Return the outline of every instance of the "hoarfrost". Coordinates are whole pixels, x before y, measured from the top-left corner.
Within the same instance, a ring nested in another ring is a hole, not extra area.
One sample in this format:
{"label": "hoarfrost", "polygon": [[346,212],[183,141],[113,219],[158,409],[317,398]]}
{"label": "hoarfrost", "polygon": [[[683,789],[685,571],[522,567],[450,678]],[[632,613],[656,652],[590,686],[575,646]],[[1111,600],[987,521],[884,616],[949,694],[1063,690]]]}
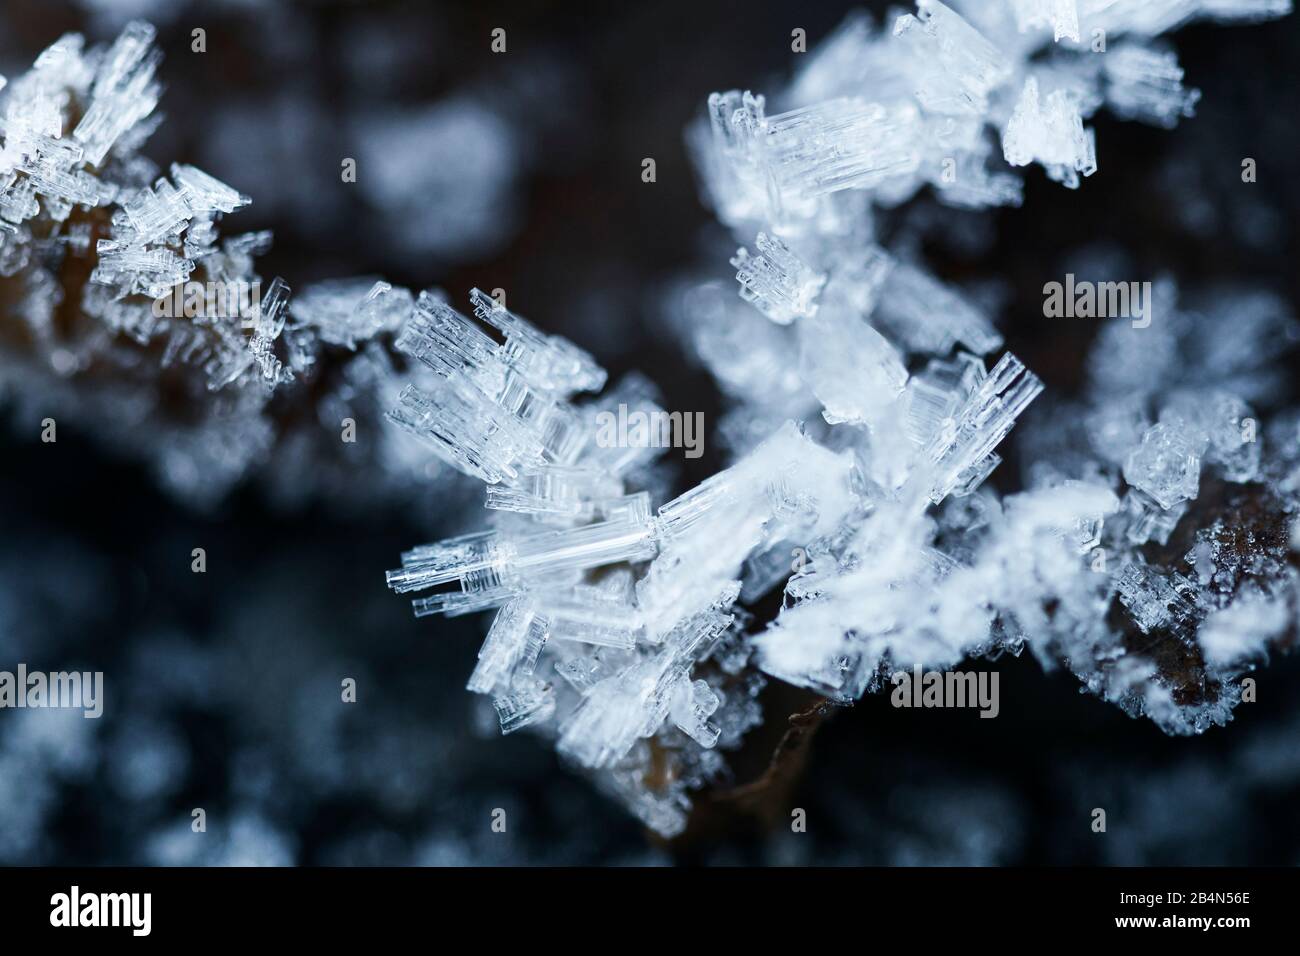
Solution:
{"label": "hoarfrost", "polygon": [[[1157,282],[1150,329],[1114,320],[1099,335],[1081,403],[1044,410],[1048,438],[1024,451],[1026,489],[1002,497],[985,483],[1001,463],[998,450],[1044,386],[1003,344],[988,297],[930,273],[911,242],[877,234],[875,216],[932,187],[936,201],[968,209],[1021,203],[1020,168],[1034,162],[1071,189],[1099,170],[1090,119],[1099,109],[1167,127],[1192,114],[1198,95],[1156,36],[1193,18],[1254,21],[1289,12],[1286,0],[923,1],[882,26],[855,14],[772,96],[737,90],[713,93],[688,137],[707,202],[743,247],[732,261],[740,291],[718,270],[679,289],[674,323],[732,403],[716,433],[732,459],[718,474],[669,499],[654,473],[659,444],[601,433],[611,414],[665,415],[654,385],[636,375],[603,392],[607,375],[590,354],[473,289],[463,313],[436,289],[415,294],[369,277],[321,284],[292,299],[282,278],[261,289],[255,263],[270,235],[219,236],[219,225],[249,199],[193,166],[172,165],[167,176],[136,151],[152,130],[159,92],[151,27],[133,22],[109,48],[89,52],[70,34],[0,92],[0,270],[21,324],[23,350],[3,357],[15,400],[40,389],[84,411],[111,402],[115,430],[130,448],[137,424],[166,418],[152,391],[164,379],[184,390],[188,414],[147,446],[168,484],[208,501],[270,459],[292,487],[322,481],[313,439],[269,413],[272,395],[314,402],[321,419],[386,417],[452,470],[482,482],[493,526],[408,550],[386,580],[423,615],[494,612],[467,689],[491,698],[502,733],[529,728],[662,835],[683,830],[694,791],[727,773],[723,757],[759,719],[764,673],[846,704],[880,687],[891,667],[949,667],[968,657],[1029,651],[1044,668],[1067,667],[1089,691],[1174,733],[1197,733],[1228,720],[1241,695],[1235,678],[1295,630],[1294,512],[1300,503],[1300,457],[1289,444],[1259,441],[1251,406],[1269,396],[1263,343],[1295,321],[1266,293],[1225,290],[1184,307],[1172,279]],[[428,462],[408,445],[382,444],[366,472],[373,480],[417,488]],[[156,308],[192,281],[247,286],[249,294],[216,313]],[[785,599],[774,620],[755,623],[742,604],[780,587]],[[85,288],[65,290],[57,266],[71,257],[89,265]],[[1099,63],[1083,46],[1096,29],[1124,40]],[[70,324],[57,313],[69,290],[77,296]],[[483,140],[496,145],[509,131],[491,122]],[[1239,312],[1231,334],[1212,319]]]}

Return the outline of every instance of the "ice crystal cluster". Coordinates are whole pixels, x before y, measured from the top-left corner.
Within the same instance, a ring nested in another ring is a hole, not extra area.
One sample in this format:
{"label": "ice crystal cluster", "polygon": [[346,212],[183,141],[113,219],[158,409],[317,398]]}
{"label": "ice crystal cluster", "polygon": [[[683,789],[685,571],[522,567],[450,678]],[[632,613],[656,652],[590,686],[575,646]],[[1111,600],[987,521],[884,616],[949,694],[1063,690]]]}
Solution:
{"label": "ice crystal cluster", "polygon": [[[1038,162],[1049,177],[1073,189],[1097,168],[1094,134],[1084,123],[1099,109],[1166,127],[1191,114],[1199,94],[1184,87],[1175,56],[1152,37],[1197,16],[1248,20],[1286,13],[1288,4],[1102,3],[920,3],[918,9],[876,29],[865,16],[852,18],[807,59],[769,114],[765,97],[735,90],[709,97],[707,119],[689,131],[708,202],[741,240],[757,232],[757,257],[743,248],[732,261],[744,306],[718,281],[679,289],[674,309],[684,338],[734,401],[721,435],[739,453],[786,418],[817,420],[824,443],[852,454],[862,486],[859,505],[827,539],[793,542],[805,557],[786,584],[783,611],[753,640],[763,671],[841,701],[857,698],[895,667],[950,667],[967,656],[1030,649],[1047,668],[1064,662],[1089,689],[1180,734],[1223,722],[1240,696],[1239,675],[1294,632],[1297,593],[1284,530],[1295,505],[1294,435],[1284,432],[1274,450],[1247,400],[1268,398],[1267,342],[1295,341],[1295,326],[1282,303],[1247,289],[1215,289],[1198,310],[1180,306],[1172,281],[1157,282],[1148,307],[1152,325],[1111,318],[1094,347],[1088,407],[1055,409],[1046,431],[1071,437],[1026,458],[1026,491],[1002,499],[980,485],[999,462],[994,449],[1040,386],[1009,353],[984,370],[1002,342],[980,297],[944,285],[913,259],[876,243],[871,212],[892,208],[928,184],[941,204],[975,207],[1020,203],[1018,167]],[[791,569],[774,559],[766,585],[780,584]],[[1095,277],[1112,282],[1132,273],[1121,269]],[[1197,505],[1204,485],[1214,499]]]}
{"label": "ice crystal cluster", "polygon": [[[1029,651],[1047,668],[1068,667],[1090,691],[1177,734],[1224,722],[1241,696],[1239,678],[1295,632],[1297,591],[1288,520],[1300,490],[1294,417],[1275,422],[1276,446],[1247,402],[1267,398],[1266,341],[1296,334],[1281,303],[1246,289],[1211,290],[1196,308],[1180,305],[1172,281],[1158,282],[1149,326],[1110,319],[1096,344],[1086,407],[1053,405],[1027,454],[1025,491],[1001,497],[983,484],[1000,463],[998,448],[1043,386],[1003,345],[989,301],[934,277],[913,254],[878,243],[874,217],[930,186],[939,201],[967,209],[1021,203],[1020,167],[1034,163],[1069,189],[1097,171],[1095,133],[1086,123],[1099,109],[1165,127],[1192,113],[1199,94],[1184,86],[1175,55],[1154,38],[1190,19],[1255,20],[1288,12],[1279,2],[921,2],[879,27],[856,15],[804,61],[790,85],[772,98],[737,90],[710,95],[705,119],[687,132],[708,203],[743,244],[731,259],[736,283],[691,281],[674,291],[671,311],[690,351],[710,368],[732,405],[717,434],[734,458],[726,470],[657,507],[643,469],[654,448],[630,435],[616,455],[600,435],[600,414],[623,404],[654,417],[653,392],[625,383],[604,398],[574,398],[600,388],[604,376],[585,354],[543,334],[478,292],[470,294],[477,323],[433,297],[421,297],[397,344],[438,376],[435,391],[408,388],[392,417],[456,467],[485,481],[493,528],[409,551],[388,578],[398,592],[418,592],[416,614],[495,611],[468,689],[491,697],[503,732],[535,728],[663,835],[683,829],[693,787],[727,773],[721,755],[761,718],[755,695],[771,676],[845,704],[883,685],[896,669],[952,667],[966,658]],[[743,605],[781,586],[785,596],[775,620],[757,623]]]}
{"label": "ice crystal cluster", "polygon": [[[268,231],[221,236],[221,219],[249,204],[249,198],[190,164],[174,163],[164,172],[138,151],[162,119],[155,111],[161,93],[153,27],[134,21],[108,46],[86,50],[81,36],[69,33],[40,55],[32,69],[0,89],[0,290],[6,309],[0,328],[0,395],[29,429],[47,417],[78,424],[120,452],[150,461],[163,484],[196,503],[214,502],[246,475],[261,470],[282,497],[301,498],[318,491],[351,497],[359,483],[372,490],[428,487],[428,464],[416,445],[382,426],[381,415],[408,377],[391,345],[398,313],[382,313],[374,279],[340,280],[309,288],[293,302],[284,279],[262,280],[254,261],[273,241]],[[378,436],[363,456],[339,437],[347,419],[363,434]]]}
{"label": "ice crystal cluster", "polygon": [[[1287,0],[923,0],[881,25],[856,15],[808,55],[785,90],[715,92],[688,136],[707,202],[736,239],[732,281],[686,281],[673,293],[672,323],[727,396],[730,410],[711,434],[731,455],[726,468],[676,497],[666,493],[658,460],[680,425],[648,379],[633,374],[611,387],[592,356],[475,289],[464,311],[436,290],[418,294],[369,278],[310,287],[292,301],[283,279],[262,284],[254,263],[269,234],[219,235],[218,225],[249,198],[188,163],[159,169],[138,150],[159,123],[152,29],[133,22],[111,46],[90,50],[70,34],[0,92],[0,284],[5,397],[26,413],[60,408],[153,463],[166,483],[204,501],[261,466],[286,492],[353,483],[418,485],[429,469],[416,438],[450,468],[484,482],[488,528],[409,550],[387,580],[423,614],[494,613],[467,688],[490,699],[503,732],[537,731],[660,834],[685,828],[694,791],[729,774],[723,756],[763,719],[758,694],[772,677],[845,704],[883,686],[893,671],[1028,650],[1045,668],[1066,667],[1092,692],[1177,734],[1229,720],[1244,674],[1296,635],[1300,414],[1272,408],[1278,385],[1266,358],[1296,336],[1294,318],[1268,293],[1234,287],[1180,290],[1171,279],[1155,281],[1144,324],[1108,319],[1094,346],[1083,396],[1043,402],[1041,381],[1002,345],[994,297],[940,280],[905,242],[885,243],[876,221],[928,187],[939,202],[967,209],[1020,204],[1022,168],[1035,164],[1068,189],[1099,171],[1091,117],[1099,111],[1167,127],[1192,114],[1198,98],[1159,35],[1191,19],[1259,20],[1289,12]],[[998,448],[1032,404],[1044,406],[1020,448],[1025,490],[1001,497],[984,483],[1002,462]],[[157,308],[194,284],[248,292],[195,310]],[[358,461],[334,435],[344,418],[385,436]],[[774,620],[758,621],[746,606],[780,588],[784,596]],[[1097,279],[1128,276],[1111,263]]]}

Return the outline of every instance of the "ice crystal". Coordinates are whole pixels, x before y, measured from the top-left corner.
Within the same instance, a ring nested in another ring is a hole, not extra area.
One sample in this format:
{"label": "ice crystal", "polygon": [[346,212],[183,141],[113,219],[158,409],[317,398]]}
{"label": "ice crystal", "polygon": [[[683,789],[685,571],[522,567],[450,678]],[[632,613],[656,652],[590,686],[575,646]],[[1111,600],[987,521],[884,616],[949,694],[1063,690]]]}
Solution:
{"label": "ice crystal", "polygon": [[1030,76],[1026,81],[1003,135],[1003,152],[1008,164],[1020,166],[1036,161],[1043,165],[1051,178],[1073,188],[1078,186],[1080,173],[1085,177],[1096,171],[1096,153],[1094,133],[1090,128],[1085,129],[1077,100],[1066,90],[1054,90],[1041,103],[1037,78]]}
{"label": "ice crystal", "polygon": [[1144,435],[1140,445],[1131,452],[1124,466],[1124,477],[1132,487],[1145,491],[1166,510],[1183,500],[1195,498],[1198,492],[1201,459],[1199,443],[1183,429],[1161,423],[1152,426]]}
{"label": "ice crystal", "polygon": [[737,279],[741,286],[741,298],[753,303],[766,317],[786,325],[797,317],[813,315],[816,311],[816,297],[825,281],[825,276],[812,271],[781,240],[759,233],[755,243],[761,254],[752,257],[743,246],[731,261],[737,272]]}

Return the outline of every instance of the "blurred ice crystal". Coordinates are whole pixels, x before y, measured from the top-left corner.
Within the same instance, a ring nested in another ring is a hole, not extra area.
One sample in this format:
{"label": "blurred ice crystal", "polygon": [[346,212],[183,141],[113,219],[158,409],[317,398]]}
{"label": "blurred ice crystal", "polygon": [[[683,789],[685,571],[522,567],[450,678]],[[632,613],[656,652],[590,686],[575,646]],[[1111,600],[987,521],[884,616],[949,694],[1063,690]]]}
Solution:
{"label": "blurred ice crystal", "polygon": [[989,92],[1009,77],[1013,69],[1003,52],[956,12],[938,0],[918,0],[918,15],[905,14],[899,17],[893,28],[893,35],[902,41],[912,58],[916,86],[915,95],[925,109],[938,114],[983,114],[987,108]]}
{"label": "blurred ice crystal", "polygon": [[54,417],[85,428],[120,452],[149,460],[165,488],[198,505],[214,503],[235,483],[257,473],[285,500],[303,500],[322,493],[357,499],[355,488],[366,485],[376,499],[393,492],[412,496],[430,474],[390,437],[375,437],[374,457],[353,456],[336,436],[348,420],[363,434],[381,435],[380,415],[399,389],[392,344],[404,291],[381,297],[372,280],[328,283],[304,290],[306,300],[295,306],[284,279],[262,280],[254,261],[270,247],[270,233],[221,236],[222,219],[251,202],[239,190],[190,164],[172,163],[166,176],[139,151],[160,120],[155,111],[162,88],[154,76],[160,61],[151,26],[131,21],[111,45],[89,50],[77,34],[66,35],[41,54],[33,68],[0,90],[0,285],[10,301],[0,362],[7,386],[4,397],[19,416]]}
{"label": "blurred ice crystal", "polygon": [[1183,72],[1174,53],[1127,46],[1122,46],[1109,52],[1104,62],[1103,71],[1106,83],[1106,101],[1112,112],[1123,119],[1138,119],[1167,128],[1174,127],[1180,118],[1192,116],[1201,93],[1196,89],[1187,90],[1182,87]]}
{"label": "blurred ice crystal", "polygon": [[1197,636],[1208,663],[1217,666],[1239,664],[1252,657],[1265,653],[1269,642],[1284,635],[1292,624],[1291,615],[1284,601],[1270,598],[1259,592],[1247,592],[1226,607],[1209,615],[1201,626]]}
{"label": "blurred ice crystal", "polygon": [[983,310],[915,265],[901,262],[890,271],[881,295],[876,315],[879,323],[912,352],[939,355],[946,355],[958,344],[978,355],[987,354],[1001,345],[1002,339]]}
{"label": "blurred ice crystal", "polygon": [[1059,41],[1063,38],[1078,42],[1080,38],[1079,29],[1079,14],[1076,0],[1011,0],[1011,4],[1017,19],[1018,27],[1022,32],[1046,25],[1051,26],[1054,40]]}
{"label": "blurred ice crystal", "polygon": [[458,96],[429,107],[406,111],[366,111],[355,120],[355,140],[360,145],[358,186],[411,261],[418,262],[432,255],[448,261],[483,255],[500,247],[514,229],[514,194],[522,172],[520,134],[505,118],[470,96]]}

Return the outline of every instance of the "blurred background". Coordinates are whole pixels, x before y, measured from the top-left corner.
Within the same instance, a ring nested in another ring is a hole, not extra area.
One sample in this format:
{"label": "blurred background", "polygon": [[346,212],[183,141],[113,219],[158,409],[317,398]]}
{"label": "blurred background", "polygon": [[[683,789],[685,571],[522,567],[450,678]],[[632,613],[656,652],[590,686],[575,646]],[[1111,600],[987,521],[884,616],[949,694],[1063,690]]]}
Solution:
{"label": "blurred background", "polygon": [[[1259,702],[1240,706],[1232,725],[1193,739],[1171,739],[1026,660],[1001,659],[1001,715],[990,721],[969,712],[894,710],[881,695],[825,718],[768,801],[702,800],[689,830],[670,844],[651,837],[527,734],[500,738],[488,704],[463,691],[486,625],[482,618],[416,621],[382,579],[402,550],[476,517],[478,493],[434,499],[422,513],[380,503],[356,512],[314,503],[286,511],[245,487],[213,511],[195,512],[158,493],[147,471],[61,422],[57,444],[40,444],[38,422],[6,418],[0,438],[0,668],[104,670],[107,714],[97,721],[62,711],[0,710],[0,862],[11,864],[1015,864],[1300,864],[1300,660],[1276,660],[1258,676]],[[274,229],[276,243],[259,268],[298,287],[325,278],[373,274],[412,288],[442,287],[462,310],[470,287],[507,289],[510,308],[589,349],[612,375],[639,367],[664,390],[669,408],[718,412],[710,375],[687,362],[660,315],[668,284],[705,264],[725,276],[721,230],[698,200],[681,133],[713,90],[763,86],[791,69],[790,30],[803,27],[813,47],[851,7],[840,3],[656,4],[7,0],[0,12],[0,72],[11,77],[67,30],[103,43],[133,16],[158,26],[166,118],[145,151],[158,162],[190,161],[254,198],[224,230]],[[1099,172],[1072,193],[1029,171],[1024,208],[973,215],[919,200],[899,217],[942,217],[924,251],[946,278],[999,277],[1009,293],[1000,322],[1010,347],[1060,395],[1078,386],[1091,326],[1043,323],[1040,286],[1077,248],[1120,245],[1142,271],[1255,282],[1300,304],[1296,240],[1300,166],[1294,122],[1300,42],[1295,17],[1256,27],[1191,26],[1173,36],[1189,83],[1204,91],[1197,117],[1168,132],[1096,117]],[[768,732],[735,760],[737,786],[759,776],[776,742]],[[706,441],[704,458],[679,461],[676,486],[684,489],[721,467]],[[764,695],[773,727],[808,701],[774,684]],[[1004,492],[1017,488],[1014,455],[993,479]],[[1241,188],[1241,159],[1257,159],[1259,183]],[[1090,832],[1092,807],[1108,808],[1107,836]],[[358,703],[340,704],[340,680],[357,679]],[[807,833],[790,833],[791,808],[807,810]],[[190,573],[192,548],[207,550],[207,573]],[[507,53],[489,52],[493,28],[507,30]],[[357,182],[340,182],[342,158],[357,159]],[[207,833],[191,833],[191,810],[206,810]],[[206,29],[206,53],[191,52],[193,28]],[[507,832],[491,831],[493,809],[507,810]],[[645,157],[656,159],[657,182],[640,180]]]}

